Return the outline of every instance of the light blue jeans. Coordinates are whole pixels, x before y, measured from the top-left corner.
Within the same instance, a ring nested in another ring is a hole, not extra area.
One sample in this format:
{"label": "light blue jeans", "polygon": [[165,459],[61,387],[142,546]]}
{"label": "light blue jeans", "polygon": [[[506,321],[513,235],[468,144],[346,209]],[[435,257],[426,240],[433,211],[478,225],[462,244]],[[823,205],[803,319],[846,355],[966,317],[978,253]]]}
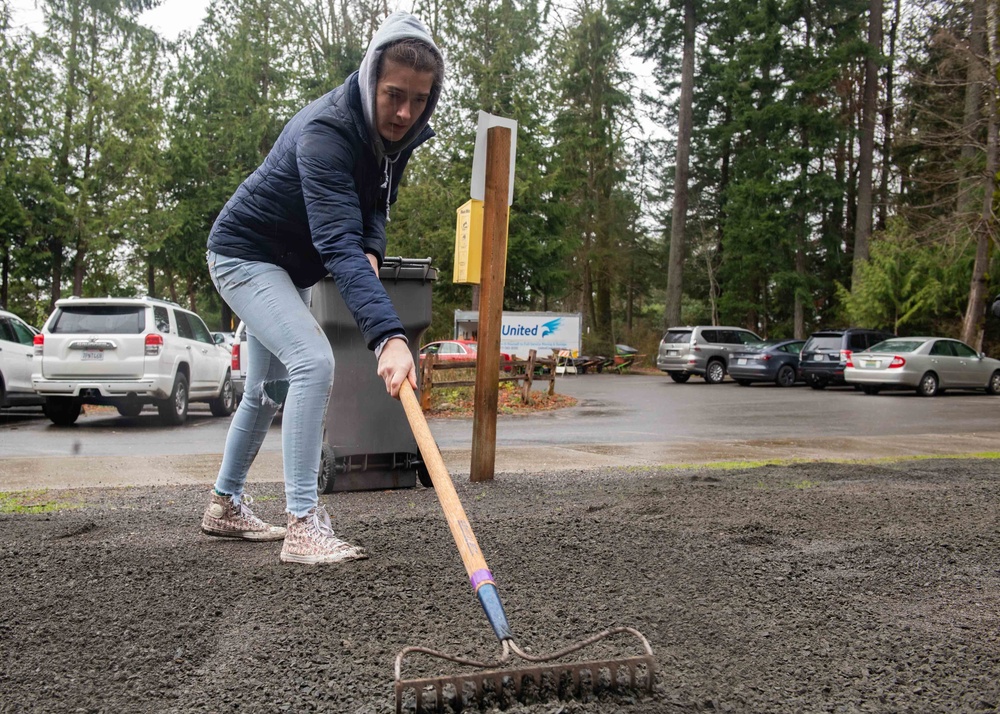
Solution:
{"label": "light blue jeans", "polygon": [[207,255],[210,275],[219,293],[245,324],[247,333],[247,367],[244,396],[232,420],[215,489],[221,493],[241,497],[249,469],[260,448],[278,409],[284,403],[281,428],[286,510],[299,518],[318,504],[318,474],[327,408],[332,389],[335,362],[331,344],[309,309],[310,288],[298,289],[284,269],[272,264],[227,257],[209,251]]}

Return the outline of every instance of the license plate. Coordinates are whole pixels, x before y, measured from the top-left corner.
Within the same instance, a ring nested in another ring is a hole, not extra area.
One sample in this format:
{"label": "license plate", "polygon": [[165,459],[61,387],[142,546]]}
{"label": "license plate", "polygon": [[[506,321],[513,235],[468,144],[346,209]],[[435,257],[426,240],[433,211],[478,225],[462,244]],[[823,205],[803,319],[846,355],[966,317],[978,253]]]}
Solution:
{"label": "license plate", "polygon": [[676,356],[678,353],[678,351],[676,350],[668,350],[667,353],[668,356]]}
{"label": "license plate", "polygon": [[747,363],[747,359],[745,358],[738,358],[737,361],[737,365],[746,365]]}
{"label": "license plate", "polygon": [[862,363],[863,366],[867,368],[877,368],[880,366],[880,362],[877,360],[864,360]]}
{"label": "license plate", "polygon": [[823,361],[825,360],[825,356],[820,354],[818,354],[813,357],[814,362],[815,361]]}
{"label": "license plate", "polygon": [[104,351],[98,350],[86,350],[82,352],[82,361],[99,361],[103,360]]}

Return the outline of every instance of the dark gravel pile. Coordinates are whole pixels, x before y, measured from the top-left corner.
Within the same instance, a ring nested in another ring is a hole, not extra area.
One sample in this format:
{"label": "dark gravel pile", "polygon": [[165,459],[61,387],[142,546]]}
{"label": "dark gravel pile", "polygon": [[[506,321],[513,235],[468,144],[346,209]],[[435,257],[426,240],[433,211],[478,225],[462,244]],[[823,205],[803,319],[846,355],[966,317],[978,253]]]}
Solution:
{"label": "dark gravel pile", "polygon": [[[653,697],[515,705],[507,711],[545,713],[995,711],[1000,705],[1000,480],[996,462],[949,460],[876,465],[813,464],[734,471],[611,470],[499,477],[491,484],[456,483],[519,640],[538,652],[560,648],[589,633],[618,625],[632,625],[649,637],[659,665]],[[280,543],[256,544],[210,539],[197,529],[208,488],[89,490],[54,495],[81,506],[48,514],[0,514],[0,712],[391,712],[394,654],[405,645],[421,644],[467,656],[492,658],[499,650],[471,589],[432,490],[325,495],[339,533],[368,547],[371,560],[319,568],[280,564]],[[279,484],[256,490],[258,514],[280,521],[284,503]],[[403,676],[462,670],[431,664]],[[627,640],[616,654],[633,654]]]}

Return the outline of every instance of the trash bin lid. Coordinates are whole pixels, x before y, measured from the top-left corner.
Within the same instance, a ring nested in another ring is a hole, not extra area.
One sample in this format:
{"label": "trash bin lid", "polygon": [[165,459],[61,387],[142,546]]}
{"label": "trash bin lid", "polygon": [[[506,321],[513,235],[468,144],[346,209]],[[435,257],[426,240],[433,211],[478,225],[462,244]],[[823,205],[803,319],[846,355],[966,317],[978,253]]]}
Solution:
{"label": "trash bin lid", "polygon": [[408,280],[433,281],[437,279],[437,269],[431,266],[432,259],[428,257],[421,259],[404,258],[396,256],[387,256],[384,260],[379,272],[380,279],[384,281],[391,280]]}

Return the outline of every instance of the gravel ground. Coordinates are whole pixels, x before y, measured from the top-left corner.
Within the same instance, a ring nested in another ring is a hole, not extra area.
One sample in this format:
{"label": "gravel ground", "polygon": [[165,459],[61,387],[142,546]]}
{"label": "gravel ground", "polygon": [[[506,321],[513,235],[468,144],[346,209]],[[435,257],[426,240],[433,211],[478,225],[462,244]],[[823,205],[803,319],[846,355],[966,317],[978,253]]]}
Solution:
{"label": "gravel ground", "polygon": [[[563,647],[588,633],[623,624],[636,627],[650,639],[658,664],[654,695],[512,706],[507,711],[549,714],[632,712],[864,712],[995,711],[1000,705],[1000,482],[996,460],[942,460],[856,465],[822,463],[728,471],[639,469],[504,475],[489,484],[456,483],[519,640],[539,652]],[[471,591],[433,491],[423,489],[325,495],[339,533],[369,548],[370,560],[317,568],[280,564],[280,543],[251,544],[207,538],[197,529],[208,487],[55,490],[46,496],[73,507],[42,514],[0,514],[0,712],[393,712],[393,659],[404,645],[418,644],[485,659],[497,654],[497,644]],[[258,514],[280,521],[284,500],[278,484],[255,487]],[[403,676],[467,670],[431,665]],[[621,656],[634,653],[628,641],[616,642]]]}

